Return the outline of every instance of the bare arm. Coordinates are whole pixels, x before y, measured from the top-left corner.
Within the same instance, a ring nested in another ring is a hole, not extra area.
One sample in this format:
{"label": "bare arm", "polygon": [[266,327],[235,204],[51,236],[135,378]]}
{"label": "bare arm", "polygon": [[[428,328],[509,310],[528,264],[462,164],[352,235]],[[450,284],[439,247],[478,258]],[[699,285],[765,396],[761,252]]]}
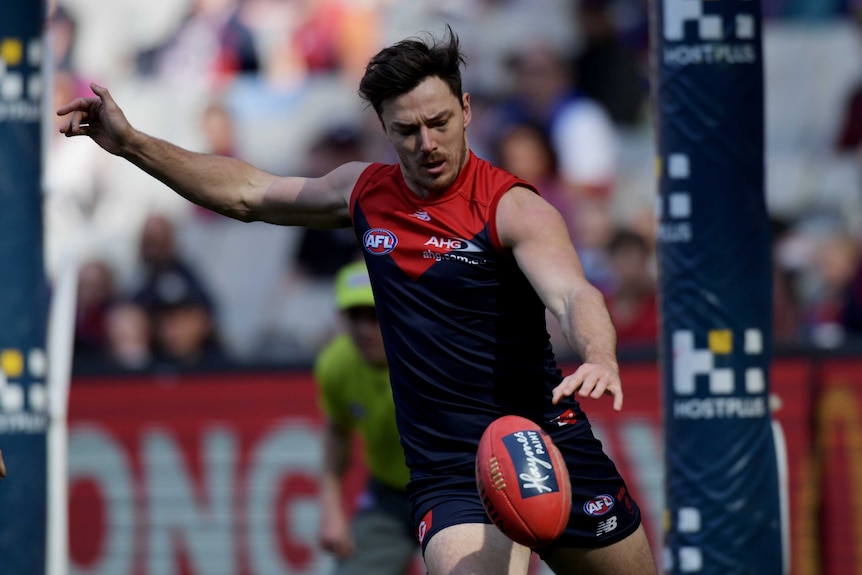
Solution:
{"label": "bare arm", "polygon": [[613,406],[616,411],[622,408],[623,396],[616,355],[616,333],[602,295],[586,278],[565,224],[559,212],[538,195],[525,188],[514,188],[505,194],[498,207],[497,220],[498,233],[504,246],[511,247],[519,265],[546,306],[559,321],[566,339],[585,362],[573,373],[566,377],[554,391],[554,403],[562,397],[577,392],[582,396],[596,399],[605,394],[613,395]]}
{"label": "bare arm", "polygon": [[321,519],[319,532],[320,546],[342,560],[354,552],[354,545],[349,526],[349,519],[342,502],[342,480],[347,471],[350,459],[351,435],[348,429],[331,420],[327,420],[324,434],[323,451],[323,469],[320,488],[320,497]]}
{"label": "bare arm", "polygon": [[67,136],[87,135],[109,153],[121,156],[162,182],[190,201],[230,217],[244,221],[260,220],[278,224],[324,228],[345,227],[349,225],[349,195],[367,163],[348,163],[319,178],[281,177],[260,170],[241,160],[209,154],[196,153],[147,135],[133,128],[106,88],[92,84],[96,98],[79,98],[58,109],[56,114],[69,117],[60,130]]}

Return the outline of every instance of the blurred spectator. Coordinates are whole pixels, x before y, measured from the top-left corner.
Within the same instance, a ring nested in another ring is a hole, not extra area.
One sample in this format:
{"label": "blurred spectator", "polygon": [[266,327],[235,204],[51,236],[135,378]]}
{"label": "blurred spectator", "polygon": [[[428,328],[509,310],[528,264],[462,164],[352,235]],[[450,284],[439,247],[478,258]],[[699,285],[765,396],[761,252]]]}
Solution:
{"label": "blurred spectator", "polygon": [[802,343],[802,308],[797,286],[798,280],[798,273],[791,269],[778,265],[773,265],[772,284],[772,315],[773,341],[779,345],[796,345]]}
{"label": "blurred spectator", "polygon": [[56,4],[51,10],[48,17],[46,31],[50,41],[51,55],[55,74],[59,72],[71,78],[73,84],[72,91],[77,94],[82,95],[90,93],[87,82],[79,75],[74,65],[74,60],[78,29],[77,20],[71,11],[62,4]]}
{"label": "blurred spectator", "polygon": [[305,2],[306,13],[293,38],[294,49],[302,55],[310,73],[341,73],[357,80],[362,75],[369,60],[380,46],[380,29],[378,13],[374,2],[360,2],[340,0],[318,0],[314,2]]}
{"label": "blurred spectator", "polygon": [[153,346],[157,359],[179,366],[190,366],[205,362],[214,362],[224,359],[224,351],[217,335],[214,302],[209,290],[191,265],[182,259],[177,250],[172,220],[162,214],[152,213],[145,220],[139,240],[139,277],[132,291],[132,300],[145,309],[152,327]]}
{"label": "blurred spectator", "polygon": [[804,312],[805,331],[810,342],[820,347],[832,348],[840,345],[845,341],[844,317],[844,308],[847,304],[847,294],[860,263],[860,251],[856,239],[844,232],[834,231],[814,239],[807,286],[808,291]]}
{"label": "blurred spectator", "polygon": [[[331,280],[339,269],[360,256],[361,252],[352,229],[348,228],[321,230],[302,228],[298,251],[294,259],[292,273],[306,277]],[[306,174],[310,177],[318,177],[347,162],[364,160],[362,133],[358,127],[339,124],[324,131],[316,142],[312,145],[307,157],[307,167]]]}
{"label": "blurred spectator", "polygon": [[201,283],[197,278],[197,274],[178,252],[176,243],[174,222],[167,216],[156,211],[147,215],[142,226],[138,242],[138,276],[134,282],[133,292],[142,290],[152,283],[157,276],[168,271],[177,270],[188,276],[195,278],[196,283]]}
{"label": "blurred spectator", "polygon": [[107,263],[101,260],[89,260],[81,264],[78,273],[77,292],[76,301],[74,355],[79,359],[96,357],[102,354],[107,342],[106,331],[106,316],[116,294],[116,289],[113,272]]}
{"label": "blurred spectator", "polygon": [[538,126],[528,123],[514,125],[495,142],[494,151],[494,162],[501,168],[535,185],[545,199],[560,211],[568,226],[573,243],[577,244],[575,226],[577,206],[577,197],[559,176],[556,153],[546,133]]}
{"label": "blurred spectator", "polygon": [[174,268],[157,272],[134,300],[147,311],[152,327],[152,336],[155,359],[159,365],[174,367],[214,366],[224,363],[227,358],[217,333],[213,302],[197,279],[182,269]]}
{"label": "blurred spectator", "polygon": [[581,94],[576,88],[567,63],[562,53],[550,45],[537,42],[515,52],[508,57],[508,67],[511,73],[511,91],[487,113],[484,121],[491,121],[490,133],[499,135],[515,124],[532,123],[541,127],[552,143],[558,159],[560,176],[581,196],[606,201],[612,197],[616,182],[619,147],[618,137],[612,121],[601,105]]}
{"label": "blurred spectator", "polygon": [[106,336],[106,347],[104,354],[109,364],[123,369],[134,370],[143,370],[152,366],[153,359],[151,326],[147,311],[140,305],[128,300],[123,299],[117,301],[108,309],[105,320]]}
{"label": "blurred spectator", "polygon": [[201,125],[205,140],[205,152],[230,157],[238,157],[237,148],[236,133],[233,119],[229,110],[221,101],[214,99],[205,108],[201,120]]}
{"label": "blurred spectator", "polygon": [[856,265],[848,284],[845,294],[844,304],[841,314],[841,322],[846,334],[847,338],[858,342],[862,341],[862,256],[858,242],[856,243]]}
{"label": "blurred spectator", "polygon": [[648,94],[647,73],[638,53],[624,43],[618,33],[613,14],[613,0],[575,0],[576,21],[582,35],[582,43],[573,58],[573,75],[579,90],[587,97],[602,105],[616,125],[623,127],[636,127],[645,119],[646,103]]}
{"label": "blurred spectator", "polygon": [[613,287],[614,281],[614,273],[609,261],[608,252],[609,245],[615,230],[615,226],[608,203],[590,198],[582,199],[578,202],[575,225],[577,241],[576,245],[583,269],[586,276],[595,287],[607,295]]}
{"label": "blurred spectator", "polygon": [[170,37],[161,44],[138,54],[138,73],[176,81],[187,85],[191,81],[197,81],[203,89],[219,86],[238,74],[254,74],[260,70],[260,61],[252,32],[239,19],[239,0],[193,0],[186,17]]}
{"label": "blurred spectator", "polygon": [[656,263],[648,241],[638,233],[628,229],[620,229],[615,232],[608,245],[609,262],[614,274],[614,286],[607,297],[608,308],[617,331],[618,344],[622,346],[651,346],[657,343],[659,334]]}
{"label": "blurred spectator", "polygon": [[834,144],[836,150],[840,153],[859,153],[862,148],[862,82],[847,95],[839,127],[839,131]]}
{"label": "blurred spectator", "polygon": [[797,345],[801,343],[803,338],[802,327],[803,306],[800,291],[800,272],[791,254],[793,238],[789,223],[774,217],[771,222],[771,240],[772,246],[771,253],[772,271],[772,315],[773,341],[780,345]]}
{"label": "blurred spectator", "polygon": [[242,21],[248,25],[262,45],[264,59],[272,58],[274,50],[288,50],[309,74],[340,74],[355,80],[363,73],[369,59],[379,49],[381,30],[379,0],[318,0],[312,1],[304,0],[288,2],[276,0],[245,0],[241,10]]}
{"label": "blurred spectator", "polygon": [[[46,266],[49,277],[54,278],[61,265],[73,253],[76,260],[104,257],[104,250],[89,248],[99,242],[92,240],[92,229],[101,215],[106,202],[105,168],[107,164],[92,146],[64,136],[58,132],[61,119],[51,114],[51,126],[43,181],[45,190],[44,205]],[[79,74],[72,64],[77,38],[78,24],[74,13],[62,4],[55,4],[49,13],[46,28],[47,44],[50,48],[53,71],[50,85],[54,107],[77,97],[92,95],[87,80]]]}
{"label": "blurred spectator", "polygon": [[[200,124],[204,140],[201,152],[230,157],[239,158],[236,125],[231,111],[221,98],[215,97],[207,103],[200,118]],[[200,220],[215,221],[226,217],[195,204],[192,207],[192,214]]]}

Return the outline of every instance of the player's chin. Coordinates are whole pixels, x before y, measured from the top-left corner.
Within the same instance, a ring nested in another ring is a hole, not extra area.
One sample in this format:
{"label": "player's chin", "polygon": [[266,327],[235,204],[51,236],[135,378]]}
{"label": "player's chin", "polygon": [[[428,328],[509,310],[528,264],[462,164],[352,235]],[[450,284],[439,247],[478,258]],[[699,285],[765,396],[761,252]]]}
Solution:
{"label": "player's chin", "polygon": [[451,171],[447,171],[437,174],[424,173],[422,179],[424,187],[433,193],[440,193],[446,191],[451,186],[455,179],[455,175]]}

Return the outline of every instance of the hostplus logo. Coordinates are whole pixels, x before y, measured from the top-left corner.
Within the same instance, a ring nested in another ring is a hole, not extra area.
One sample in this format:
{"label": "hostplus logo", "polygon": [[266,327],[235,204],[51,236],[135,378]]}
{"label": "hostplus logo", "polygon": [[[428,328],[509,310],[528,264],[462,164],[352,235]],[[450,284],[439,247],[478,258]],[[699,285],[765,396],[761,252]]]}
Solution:
{"label": "hostplus logo", "polygon": [[[734,332],[729,329],[716,329],[708,332],[705,348],[697,347],[695,339],[695,332],[688,330],[677,330],[672,333],[673,359],[673,389],[674,395],[672,411],[674,419],[740,419],[764,417],[767,413],[766,376],[762,364],[764,360],[763,331],[756,329],[746,329],[742,335],[741,342],[735,341]],[[742,344],[742,354],[734,354],[734,346]],[[743,365],[734,365],[734,358],[738,363],[741,356]]]}
{"label": "hostplus logo", "polygon": [[691,223],[692,207],[691,195],[687,187],[691,171],[689,157],[685,154],[677,153],[668,155],[667,166],[668,177],[671,182],[671,188],[668,194],[657,198],[656,211],[659,223],[658,232],[658,239],[663,242],[683,243],[692,241],[692,227]]}
{"label": "hostplus logo", "polygon": [[754,42],[757,35],[755,12],[757,8],[754,0],[663,0],[663,17],[662,30],[665,43],[662,56],[664,63],[669,66],[682,66],[704,64],[751,64],[757,62],[757,52]]}
{"label": "hostplus logo", "polygon": [[40,70],[42,55],[42,45],[39,39],[26,40],[14,37],[0,38],[0,122],[38,122],[40,118],[40,104],[42,96],[42,77]]}
{"label": "hostplus logo", "polygon": [[[47,424],[48,398],[45,383],[47,360],[43,349],[34,349],[25,354],[22,350],[12,348],[0,350],[0,433],[17,432],[26,433],[43,432]],[[22,384],[25,379],[30,379],[29,385]]]}

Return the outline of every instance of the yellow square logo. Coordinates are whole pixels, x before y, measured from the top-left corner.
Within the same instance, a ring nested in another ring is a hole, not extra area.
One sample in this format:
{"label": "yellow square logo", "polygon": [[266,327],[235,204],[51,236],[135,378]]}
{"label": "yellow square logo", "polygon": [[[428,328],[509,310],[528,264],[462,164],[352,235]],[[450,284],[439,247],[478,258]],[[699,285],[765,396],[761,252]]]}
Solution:
{"label": "yellow square logo", "polygon": [[726,355],[731,353],[733,349],[733,345],[732,330],[723,329],[721,330],[711,330],[708,334],[708,343],[710,351],[716,354]]}
{"label": "yellow square logo", "polygon": [[24,367],[24,361],[22,353],[16,349],[6,349],[0,352],[0,368],[7,377],[16,378],[22,375]]}
{"label": "yellow square logo", "polygon": [[21,63],[23,56],[23,47],[20,39],[10,38],[5,38],[0,43],[0,57],[8,66],[16,66]]}

